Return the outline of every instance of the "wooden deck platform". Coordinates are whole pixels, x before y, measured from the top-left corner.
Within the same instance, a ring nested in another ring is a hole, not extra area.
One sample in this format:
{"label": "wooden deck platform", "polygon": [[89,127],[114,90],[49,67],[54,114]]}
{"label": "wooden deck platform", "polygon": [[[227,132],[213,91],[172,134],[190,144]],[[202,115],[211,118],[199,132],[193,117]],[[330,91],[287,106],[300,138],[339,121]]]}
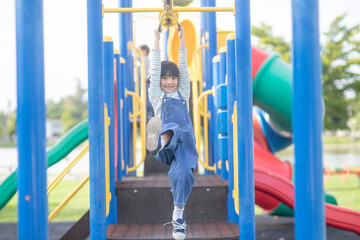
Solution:
{"label": "wooden deck platform", "polygon": [[[123,177],[122,182],[116,182],[116,188],[120,188],[124,189],[129,188],[170,188],[170,182],[169,178],[167,174],[158,174],[156,175],[147,176],[142,178],[136,177]],[[221,180],[220,176],[214,175],[208,175],[202,176],[198,175],[194,175],[196,180],[194,187],[227,187],[228,183],[226,180]]]}
{"label": "wooden deck platform", "polygon": [[[172,240],[172,225],[170,224],[164,226],[160,223],[150,223],[148,224],[121,224],[109,225],[107,232],[107,239],[116,240],[130,240],[134,239],[147,240],[151,239],[166,240]],[[208,223],[204,222],[199,222],[197,223],[188,223],[187,230],[186,239],[197,239],[199,240],[212,239],[231,240],[238,239],[238,228],[237,224],[224,222],[212,222]]]}

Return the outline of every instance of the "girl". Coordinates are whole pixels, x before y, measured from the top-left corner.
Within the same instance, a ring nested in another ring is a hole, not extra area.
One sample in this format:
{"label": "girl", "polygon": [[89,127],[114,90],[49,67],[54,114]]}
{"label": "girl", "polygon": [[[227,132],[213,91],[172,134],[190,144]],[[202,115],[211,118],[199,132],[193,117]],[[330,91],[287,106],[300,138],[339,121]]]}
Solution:
{"label": "girl", "polygon": [[149,98],[154,110],[155,117],[150,119],[147,126],[147,148],[151,154],[160,161],[170,166],[169,176],[174,202],[174,209],[172,219],[174,239],[185,239],[186,231],[186,223],[183,218],[184,207],[192,189],[195,179],[193,175],[198,159],[198,153],[196,149],[194,132],[189,113],[190,82],[189,75],[187,68],[187,55],[183,27],[181,26],[177,29],[180,41],[179,56],[179,69],[174,62],[166,61],[160,62],[160,50],[159,45],[161,29],[155,29],[154,34],[154,47],[152,53],[151,66],[151,79],[149,91]]}

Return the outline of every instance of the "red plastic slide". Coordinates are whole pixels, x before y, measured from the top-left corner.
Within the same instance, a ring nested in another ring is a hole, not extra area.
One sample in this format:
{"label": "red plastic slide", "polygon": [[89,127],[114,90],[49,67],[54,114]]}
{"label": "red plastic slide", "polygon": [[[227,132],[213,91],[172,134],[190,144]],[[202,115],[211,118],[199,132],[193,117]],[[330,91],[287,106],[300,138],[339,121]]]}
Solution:
{"label": "red plastic slide", "polygon": [[[275,172],[255,165],[254,179],[255,177],[255,190],[271,196],[279,201],[280,201],[292,208],[294,207],[294,186],[292,182],[286,178]],[[326,209],[326,223],[331,226],[354,232],[360,236],[360,213],[353,210],[329,204],[325,203]]]}

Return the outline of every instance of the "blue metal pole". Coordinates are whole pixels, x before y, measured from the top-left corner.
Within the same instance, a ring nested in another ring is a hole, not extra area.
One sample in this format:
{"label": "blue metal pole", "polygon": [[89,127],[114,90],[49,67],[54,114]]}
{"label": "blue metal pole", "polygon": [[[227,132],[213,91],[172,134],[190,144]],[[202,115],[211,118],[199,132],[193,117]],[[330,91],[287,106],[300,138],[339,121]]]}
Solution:
{"label": "blue metal pole", "polygon": [[124,168],[122,174],[122,175],[126,176],[126,167],[128,163],[130,147],[129,149],[129,134],[130,130],[129,114],[129,110],[128,110],[130,106],[126,103],[129,101],[126,101],[125,96],[125,89],[126,69],[126,62],[124,58],[120,57],[121,81],[120,81],[122,105],[122,127],[123,133],[122,138],[123,148]]}
{"label": "blue metal pole", "polygon": [[[203,65],[203,79],[205,80],[205,84],[204,91],[208,90],[212,88],[213,81],[212,76],[212,60],[217,54],[217,42],[216,19],[216,12],[202,12],[201,15],[201,38],[206,40],[204,42],[209,44],[209,49],[202,52],[205,52],[202,59]],[[208,109],[211,113],[211,116],[209,120],[209,164],[213,164],[215,160],[215,156],[214,148],[217,144],[215,143],[216,137],[214,140],[214,123],[212,119],[216,118],[216,112],[213,112],[214,106],[214,102],[212,97],[208,95]],[[214,0],[201,0],[201,7],[216,7],[216,1]],[[206,170],[207,174],[213,173]]]}
{"label": "blue metal pole", "polygon": [[[222,47],[221,47],[219,55],[220,56],[219,71],[219,85],[223,85],[226,89],[227,88],[226,83],[226,78],[227,64],[226,59],[227,61],[226,55],[227,53],[226,46]],[[227,180],[228,178],[228,172],[226,168],[226,162],[228,159],[228,153],[227,157],[223,156],[221,158],[221,178]],[[228,143],[228,132],[222,136],[223,140],[225,140],[223,144]],[[225,106],[222,110],[225,112],[223,113],[228,115],[227,119],[229,116],[227,110],[228,106]],[[228,145],[223,146],[225,147],[227,154],[228,146]]]}
{"label": "blue metal pole", "polygon": [[[214,126],[213,137],[215,141],[217,141],[219,133],[218,129],[218,125],[217,116],[218,109],[217,98],[218,100],[217,93],[217,88],[219,84],[219,57],[218,55],[214,57],[212,61],[213,65],[213,86],[215,87],[215,91],[214,98],[215,99],[214,104],[214,108],[213,112],[216,114],[214,120]],[[218,153],[218,147],[214,147],[214,160],[216,164],[216,174],[221,174],[221,170],[218,167],[219,156]]]}
{"label": "blue metal pole", "polygon": [[323,179],[322,158],[322,100],[321,65],[319,37],[319,9],[317,0],[292,0],[293,32],[293,67],[294,71],[293,94],[293,128],[295,148],[295,227],[295,233],[296,239],[326,239],[325,224]]}
{"label": "blue metal pole", "polygon": [[164,60],[167,61],[168,61],[168,53],[167,49],[168,43],[169,33],[169,29],[166,29],[164,33]]}
{"label": "blue metal pole", "polygon": [[46,115],[44,89],[44,54],[43,31],[43,0],[16,0],[16,29],[17,51],[17,120],[16,125],[17,129],[18,141],[17,140],[19,158],[18,163],[18,188],[19,192],[18,199],[18,239],[25,240],[48,239],[48,225],[47,221],[48,207],[47,201],[46,152],[46,142],[45,125]]}
{"label": "blue metal pole", "polygon": [[[132,21],[132,13],[119,13],[119,19],[120,49],[121,57],[123,57],[126,63],[125,74],[126,77],[124,78],[125,84],[125,88],[130,91],[134,91],[133,62],[133,58],[130,51],[128,51],[127,46],[128,42],[132,40],[133,36]],[[133,156],[133,150],[129,150],[133,148],[133,143],[131,131],[132,126],[129,121],[129,112],[131,112],[132,107],[132,100],[130,96],[124,99],[124,104],[127,105],[126,110],[125,116],[126,120],[124,128],[127,128],[126,134],[124,137],[128,143],[128,148],[123,152],[127,154],[124,155],[126,165],[133,165],[134,161]],[[132,0],[119,0],[119,8],[132,8]],[[128,175],[135,175],[135,172],[133,172]]]}
{"label": "blue metal pole", "polygon": [[122,136],[123,128],[123,121],[122,119],[123,115],[122,111],[123,107],[122,108],[123,100],[123,93],[122,86],[121,82],[122,82],[121,72],[120,53],[119,51],[115,49],[114,56],[114,57],[116,61],[116,72],[117,86],[116,84],[117,90],[117,127],[118,125],[117,134],[117,141],[118,145],[116,146],[118,153],[118,157],[117,162],[118,160],[117,171],[117,177],[116,181],[122,181],[122,168],[123,150],[122,146],[123,142]]}
{"label": "blue metal pole", "polygon": [[226,46],[224,46],[220,48],[219,53],[220,58],[219,73],[219,84],[225,84],[226,80],[227,70],[227,60],[226,53],[227,55],[227,50]]}
{"label": "blue metal pole", "polygon": [[235,61],[235,34],[229,34],[227,38],[227,52],[226,56],[227,68],[227,110],[228,116],[227,120],[228,126],[228,159],[229,165],[228,180],[229,184],[228,203],[228,221],[233,222],[238,222],[238,217],[235,211],[234,198],[233,200],[234,180],[233,152],[233,128],[232,117],[234,109],[234,103],[236,99],[236,85],[235,66],[236,68]]}
{"label": "blue metal pole", "polygon": [[110,119],[110,123],[108,135],[109,139],[108,141],[109,145],[109,181],[111,197],[109,214],[107,217],[107,225],[117,223],[116,213],[117,211],[117,205],[115,187],[115,131],[115,111],[114,107],[115,103],[115,99],[114,94],[115,94],[114,83],[114,52],[113,41],[111,37],[105,35],[104,40],[104,97],[105,95],[104,102],[106,103],[108,111],[108,115]]}
{"label": "blue metal pole", "polygon": [[106,239],[106,228],[105,215],[106,211],[105,198],[105,173],[104,130],[104,92],[103,69],[102,13],[102,0],[87,0],[87,15],[88,37],[88,98],[89,120],[89,153],[90,161],[89,165],[90,185],[90,233],[91,239]]}
{"label": "blue metal pole", "polygon": [[255,239],[254,193],[254,164],[253,141],[252,105],[253,101],[252,96],[251,61],[251,48],[250,13],[250,0],[235,0],[235,33],[236,37],[235,41],[236,71],[236,93],[238,125],[238,141],[239,187],[239,231],[240,239]]}

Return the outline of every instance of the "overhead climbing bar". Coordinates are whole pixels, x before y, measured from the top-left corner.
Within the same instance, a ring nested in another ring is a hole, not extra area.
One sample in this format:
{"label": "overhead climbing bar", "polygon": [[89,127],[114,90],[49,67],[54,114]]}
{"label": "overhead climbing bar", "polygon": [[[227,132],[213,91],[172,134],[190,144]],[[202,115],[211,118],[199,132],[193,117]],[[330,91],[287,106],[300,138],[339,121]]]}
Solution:
{"label": "overhead climbing bar", "polygon": [[[173,7],[172,10],[174,12],[234,12],[234,7]],[[164,8],[103,8],[103,13],[124,13],[143,12],[164,12]]]}

